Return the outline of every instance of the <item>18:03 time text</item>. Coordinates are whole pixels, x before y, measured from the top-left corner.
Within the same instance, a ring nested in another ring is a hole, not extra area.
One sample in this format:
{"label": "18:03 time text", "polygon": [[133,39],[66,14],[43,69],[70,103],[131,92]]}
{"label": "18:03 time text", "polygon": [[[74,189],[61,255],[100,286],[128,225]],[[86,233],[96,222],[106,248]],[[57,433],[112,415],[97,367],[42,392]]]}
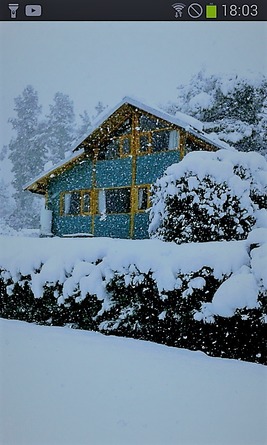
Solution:
{"label": "18:03 time text", "polygon": [[241,16],[246,17],[251,16],[256,17],[258,14],[258,5],[255,4],[251,5],[245,4],[241,6],[235,5],[236,4],[232,4],[230,5],[222,5],[223,10],[223,14],[224,16],[228,16],[229,15],[233,17],[236,16]]}

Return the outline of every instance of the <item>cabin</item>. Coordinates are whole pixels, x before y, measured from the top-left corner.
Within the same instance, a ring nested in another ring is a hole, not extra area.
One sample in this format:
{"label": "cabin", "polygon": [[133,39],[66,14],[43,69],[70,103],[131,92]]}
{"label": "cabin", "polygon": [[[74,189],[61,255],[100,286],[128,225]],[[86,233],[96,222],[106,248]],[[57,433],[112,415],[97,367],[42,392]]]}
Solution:
{"label": "cabin", "polygon": [[214,142],[209,135],[202,131],[198,121],[182,114],[174,116],[130,98],[126,97],[113,109],[101,116],[91,130],[71,150],[71,156],[36,178],[25,186],[25,190],[45,196],[45,208],[41,216],[41,236],[85,236],[141,239],[148,238],[150,195],[151,186],[163,173],[168,166],[181,160],[187,152],[194,150],[216,150],[223,147],[218,143]]}

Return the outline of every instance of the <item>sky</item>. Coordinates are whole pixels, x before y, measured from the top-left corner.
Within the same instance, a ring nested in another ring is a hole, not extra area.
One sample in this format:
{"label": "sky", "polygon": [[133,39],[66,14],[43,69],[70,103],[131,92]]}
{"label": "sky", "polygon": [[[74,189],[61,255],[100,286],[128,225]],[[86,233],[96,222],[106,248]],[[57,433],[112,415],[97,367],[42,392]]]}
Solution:
{"label": "sky", "polygon": [[40,102],[43,106],[43,113],[47,112],[55,94],[59,91],[69,95],[74,102],[76,115],[86,110],[92,115],[96,104],[100,101],[109,106],[114,106],[126,95],[134,96],[150,103],[165,103],[176,98],[178,85],[188,82],[192,75],[203,69],[211,73],[232,73],[245,74],[251,72],[267,74],[267,54],[266,50],[267,32],[267,22],[173,22],[0,22],[0,148],[10,140],[11,131],[7,119],[13,115],[14,100],[29,83],[38,91]]}

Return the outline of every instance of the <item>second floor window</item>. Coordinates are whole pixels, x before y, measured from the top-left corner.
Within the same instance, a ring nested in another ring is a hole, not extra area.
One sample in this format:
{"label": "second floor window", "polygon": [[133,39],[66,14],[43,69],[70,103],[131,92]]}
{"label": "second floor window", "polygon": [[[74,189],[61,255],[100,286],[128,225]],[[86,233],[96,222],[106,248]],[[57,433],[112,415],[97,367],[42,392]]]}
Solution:
{"label": "second floor window", "polygon": [[167,129],[162,130],[156,130],[143,133],[140,134],[140,147],[139,152],[142,154],[164,151],[173,150],[177,149],[179,144],[179,134],[177,130]]}

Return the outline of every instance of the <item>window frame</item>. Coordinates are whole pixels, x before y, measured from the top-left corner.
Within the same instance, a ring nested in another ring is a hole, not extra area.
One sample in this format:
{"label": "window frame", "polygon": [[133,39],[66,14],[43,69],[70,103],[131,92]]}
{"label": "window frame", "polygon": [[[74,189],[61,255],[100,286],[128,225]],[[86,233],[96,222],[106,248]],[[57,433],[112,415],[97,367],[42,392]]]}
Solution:
{"label": "window frame", "polygon": [[[138,147],[137,154],[141,156],[147,155],[149,154],[167,152],[175,151],[179,149],[180,141],[180,132],[177,128],[171,127],[164,127],[166,128],[162,128],[153,130],[144,131],[140,131],[138,135]],[[156,133],[164,132],[163,131],[171,133],[172,131],[176,131],[177,133],[177,146],[171,149],[167,148],[160,150],[154,150],[153,145],[153,135]],[[141,149],[141,137],[143,136],[147,137],[148,141],[147,149],[148,150],[144,151]]]}
{"label": "window frame", "polygon": [[[135,194],[134,197],[135,195],[134,213],[145,213],[151,206],[151,184],[143,184],[139,185],[136,185],[134,190]],[[141,208],[139,208],[139,192],[141,189],[145,189],[147,193],[146,206],[146,208],[145,209]]]}
{"label": "window frame", "polygon": [[[109,187],[105,187],[96,189],[96,193],[95,214],[99,216],[104,214],[107,215],[130,215],[132,210],[132,188],[129,184],[129,186]],[[100,192],[113,191],[122,190],[125,189],[129,191],[129,210],[127,211],[122,211],[118,212],[114,211],[110,212],[105,207],[105,212],[100,212],[99,205],[99,198]]]}
{"label": "window frame", "polygon": [[[101,147],[99,148],[98,159],[100,161],[106,161],[118,159],[128,157],[132,155],[132,134],[123,134],[123,135],[110,138],[106,143],[104,147],[105,148]],[[107,150],[107,146],[111,143],[115,140],[118,144],[118,150],[115,156],[110,157],[106,157]],[[129,141],[129,152],[125,152],[124,149],[124,143],[125,139]]]}
{"label": "window frame", "polygon": [[[67,217],[88,216],[92,215],[93,200],[92,197],[92,190],[88,189],[77,189],[73,190],[69,190],[61,192],[60,197],[60,216]],[[75,193],[80,195],[79,200],[80,198],[80,207],[79,212],[75,213],[66,213],[65,208],[65,196],[74,194]],[[89,204],[89,211],[85,211],[85,195],[89,195],[90,199]]]}

